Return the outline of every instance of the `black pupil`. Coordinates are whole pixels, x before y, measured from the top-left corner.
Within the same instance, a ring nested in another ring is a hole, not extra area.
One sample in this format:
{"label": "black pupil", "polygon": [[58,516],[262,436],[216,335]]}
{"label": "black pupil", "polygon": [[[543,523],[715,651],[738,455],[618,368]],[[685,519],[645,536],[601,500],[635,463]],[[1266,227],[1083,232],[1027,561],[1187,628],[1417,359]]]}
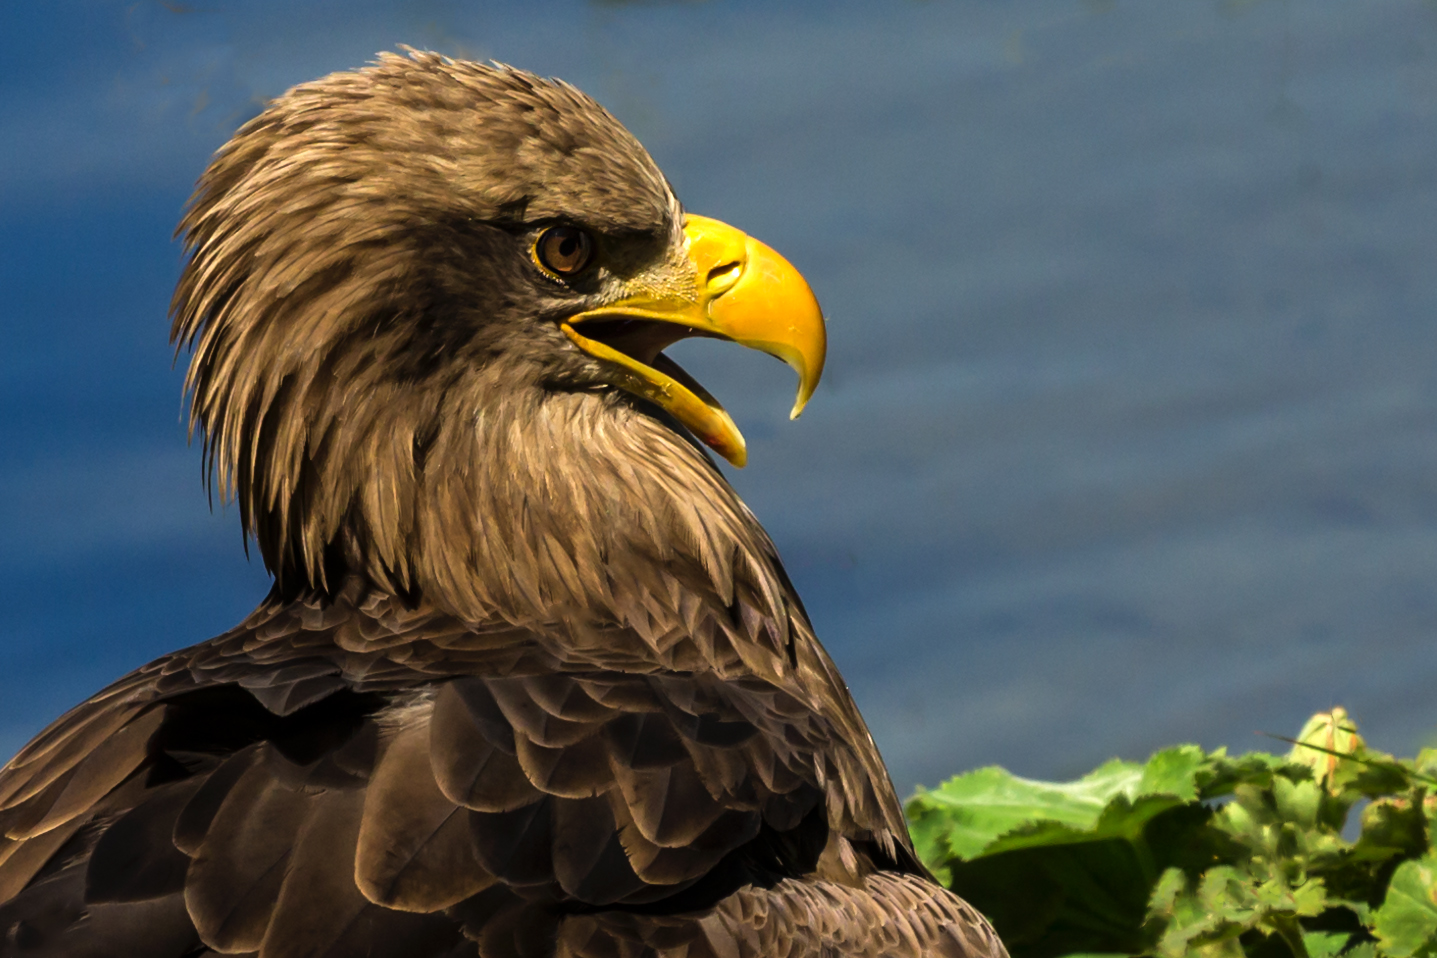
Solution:
{"label": "black pupil", "polygon": [[546,238],[545,249],[547,264],[557,272],[574,272],[583,266],[587,250],[586,238],[579,230],[568,227],[560,227],[552,230]]}

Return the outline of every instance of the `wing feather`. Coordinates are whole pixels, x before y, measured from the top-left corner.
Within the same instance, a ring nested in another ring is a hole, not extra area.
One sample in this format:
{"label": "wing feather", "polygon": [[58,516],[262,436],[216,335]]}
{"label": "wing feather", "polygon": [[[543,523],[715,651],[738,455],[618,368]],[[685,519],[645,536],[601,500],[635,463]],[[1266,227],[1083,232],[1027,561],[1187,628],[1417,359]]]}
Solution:
{"label": "wing feather", "polygon": [[442,910],[492,885],[496,879],[476,860],[469,836],[468,810],[444,795],[435,780],[429,752],[430,729],[416,722],[391,738],[366,792],[354,871],[360,892],[373,903],[405,911],[428,912]]}
{"label": "wing feather", "polygon": [[147,757],[149,740],[163,720],[163,710],[153,709],[143,713],[104,739],[76,764],[43,791],[6,812],[6,836],[15,839],[32,838],[68,821],[87,810],[143,764]]}
{"label": "wing feather", "polygon": [[[253,625],[146,667],[58,722],[0,773],[0,904],[0,932],[43,943],[40,954],[90,954],[86,929],[111,928],[117,942],[141,935],[145,920],[182,955],[198,948],[276,958],[461,954],[546,956],[587,918],[563,919],[576,905],[586,915],[630,915],[622,930],[601,922],[574,932],[572,955],[756,958],[755,942],[781,949],[769,930],[712,934],[710,926],[627,909],[717,902],[767,867],[813,869],[827,829],[853,840],[864,856],[892,809],[863,771],[871,743],[854,738],[847,713],[805,698],[769,674],[671,670],[698,654],[682,623],[688,617],[735,661],[758,654],[735,647],[734,632],[768,628],[687,600],[680,589],[649,608],[648,643],[632,632],[595,630],[581,660],[566,661],[537,634],[510,627],[477,630],[433,614],[410,614],[391,599],[346,612],[305,608],[256,615]],[[798,836],[811,822],[818,842],[810,856]],[[806,899],[785,905],[791,918],[815,906]],[[742,906],[750,911],[780,907],[767,899]],[[924,923],[918,941],[938,933]]]}
{"label": "wing feather", "polygon": [[[139,713],[139,707],[123,708],[107,707],[92,700],[67,713],[40,734],[9,762],[4,769],[9,774],[0,786],[0,809],[10,808],[42,790]],[[28,774],[14,774],[23,769],[28,770]]]}
{"label": "wing feather", "polygon": [[[258,950],[263,941],[297,836],[314,807],[303,793],[288,788],[273,776],[266,761],[253,761],[224,798],[189,866],[185,894],[187,908],[203,940],[212,947],[225,952]],[[266,745],[259,749],[261,759],[271,748]]]}
{"label": "wing feather", "polygon": [[589,798],[603,793],[613,785],[614,779],[611,771],[608,751],[596,725],[591,735],[562,747],[546,747],[530,740],[526,733],[515,731],[516,759],[525,776],[534,787],[546,794],[576,799]]}
{"label": "wing feather", "polygon": [[91,853],[86,873],[85,899],[93,903],[118,903],[144,901],[182,893],[190,860],[174,843],[173,837],[179,816],[205,781],[205,777],[198,776],[155,788],[138,804],[105,829]]}
{"label": "wing feather", "polygon": [[603,796],[577,800],[556,800],[553,805],[554,833],[553,865],[555,878],[566,893],[578,901],[593,905],[606,905],[621,901],[645,890],[647,884],[636,873],[621,841],[609,799]]}
{"label": "wing feather", "polygon": [[[365,801],[364,792],[357,790],[331,790],[315,796],[299,796],[308,809],[294,835],[292,850],[286,856],[280,884],[258,942],[259,958],[307,958],[334,953],[336,944],[371,905],[354,885],[354,857]],[[213,947],[255,947],[248,942],[233,942],[204,935]]]}
{"label": "wing feather", "polygon": [[[430,720],[430,749],[434,776],[443,794],[452,801],[476,811],[494,813],[509,812],[536,802],[543,795],[528,779],[515,755],[514,735],[481,681],[457,680],[442,686],[437,694]],[[492,704],[493,715],[486,710]]]}
{"label": "wing feather", "polygon": [[260,757],[260,746],[254,745],[246,748],[231,756],[207,776],[177,817],[172,834],[172,841],[179,850],[191,858],[196,856],[214,820],[230,791]]}
{"label": "wing feather", "polygon": [[51,830],[37,837],[26,840],[6,840],[7,844],[0,850],[0,897],[0,902],[8,901],[17,895],[29,884],[60,848],[64,846],[87,821],[85,817],[77,817],[66,824]]}
{"label": "wing feather", "polygon": [[635,823],[646,839],[659,846],[673,848],[690,844],[728,810],[714,799],[691,764],[679,763],[652,769],[632,769],[615,763],[613,769],[615,778]]}
{"label": "wing feather", "polygon": [[479,680],[485,685],[503,717],[513,730],[540,747],[562,748],[591,737],[604,720],[612,716],[612,709],[604,709],[592,720],[582,721],[560,717],[558,710],[547,709],[533,694],[536,688],[542,689],[543,683],[528,677],[518,678],[494,678]]}
{"label": "wing feather", "polygon": [[508,884],[519,886],[545,885],[553,880],[552,850],[553,843],[552,806],[556,799],[545,794],[539,800],[511,811],[494,813],[472,812],[468,816],[475,855],[487,871]]}

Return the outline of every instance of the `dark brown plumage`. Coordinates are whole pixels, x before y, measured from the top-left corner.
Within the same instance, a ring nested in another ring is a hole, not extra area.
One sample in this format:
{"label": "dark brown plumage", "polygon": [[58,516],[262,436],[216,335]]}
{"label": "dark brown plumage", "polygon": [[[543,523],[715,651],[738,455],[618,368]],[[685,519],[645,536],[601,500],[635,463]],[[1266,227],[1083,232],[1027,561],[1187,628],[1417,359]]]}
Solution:
{"label": "dark brown plumage", "polygon": [[[632,375],[563,331],[573,316],[658,288],[689,300],[684,213],[642,146],[578,90],[523,73],[416,54],[295,88],[246,125],[210,164],[181,227],[192,256],[174,297],[174,339],[194,346],[188,386],[211,466],[277,580],[269,599],[234,631],[142,667],[58,720],[0,771],[0,955],[135,956],[633,956],[1005,955],[986,923],[917,864],[884,766],[838,672],[819,644],[767,536],[677,420],[632,389]],[[566,223],[594,238],[596,267],[548,277],[532,255],[536,235]],[[638,342],[622,323],[587,327]]]}

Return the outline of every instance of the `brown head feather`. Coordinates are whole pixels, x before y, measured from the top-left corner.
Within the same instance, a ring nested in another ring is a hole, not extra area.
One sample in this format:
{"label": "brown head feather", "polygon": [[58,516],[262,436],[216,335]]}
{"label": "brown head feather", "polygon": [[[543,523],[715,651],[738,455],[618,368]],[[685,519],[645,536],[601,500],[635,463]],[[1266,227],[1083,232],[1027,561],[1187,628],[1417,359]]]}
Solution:
{"label": "brown head feather", "polygon": [[[193,349],[187,384],[220,496],[233,498],[283,596],[330,588],[354,571],[385,588],[478,620],[497,616],[514,621],[584,615],[618,619],[642,597],[613,592],[669,586],[652,580],[658,568],[731,604],[736,574],[777,620],[786,620],[768,540],[708,460],[663,414],[612,388],[600,370],[559,332],[556,320],[614,295],[608,284],[673,253],[681,241],[682,211],[663,177],[639,143],[598,104],[568,85],[505,67],[487,67],[416,52],[294,88],[239,131],[206,170],[180,228],[191,256],[173,301],[173,340]],[[560,289],[545,283],[525,255],[535,231],[552,222],[577,222],[601,237],[612,255],[586,288]]]}

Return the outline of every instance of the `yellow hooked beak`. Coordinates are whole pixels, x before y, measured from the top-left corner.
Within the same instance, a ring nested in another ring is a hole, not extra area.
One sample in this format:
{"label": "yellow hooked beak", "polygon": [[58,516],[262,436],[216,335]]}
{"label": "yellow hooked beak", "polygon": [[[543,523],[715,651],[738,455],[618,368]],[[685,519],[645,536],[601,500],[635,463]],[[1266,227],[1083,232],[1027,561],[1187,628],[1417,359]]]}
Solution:
{"label": "yellow hooked beak", "polygon": [[799,387],[790,418],[797,418],[821,378],[826,352],[826,333],[822,312],[807,282],[784,258],[763,243],[718,220],[688,214],[684,230],[692,275],[650,286],[637,283],[633,293],[611,304],[573,316],[560,327],[582,351],[620,366],[616,381],[621,387],[666,409],[709,446],[738,468],[746,465],[746,444],[735,423],[715,398],[661,351],[669,345],[689,336],[708,336],[730,340],[780,358],[798,372]]}

